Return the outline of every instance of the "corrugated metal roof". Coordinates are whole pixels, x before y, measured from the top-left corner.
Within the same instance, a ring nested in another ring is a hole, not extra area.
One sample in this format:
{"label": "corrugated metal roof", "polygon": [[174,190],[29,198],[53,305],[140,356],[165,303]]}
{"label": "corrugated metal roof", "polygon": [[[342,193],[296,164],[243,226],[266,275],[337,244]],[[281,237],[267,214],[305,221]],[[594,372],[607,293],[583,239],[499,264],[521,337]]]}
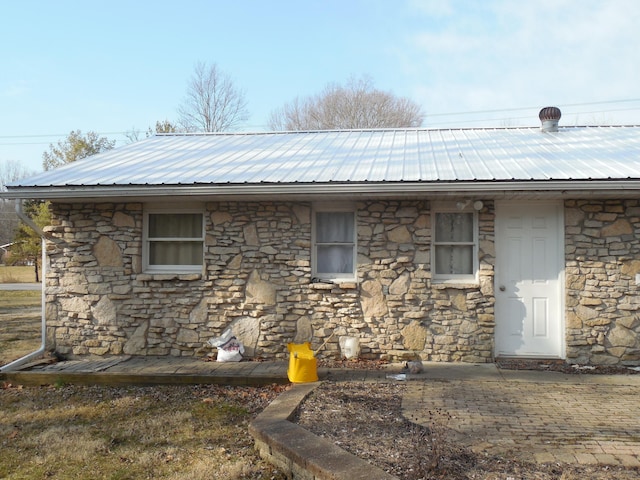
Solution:
{"label": "corrugated metal roof", "polygon": [[451,182],[640,179],[640,127],[606,127],[564,127],[553,133],[542,133],[539,128],[454,129],[444,130],[412,129],[329,131],[287,133],[179,134],[160,135],[97,155],[11,184],[9,189],[108,186],[199,185],[311,184],[341,182]]}

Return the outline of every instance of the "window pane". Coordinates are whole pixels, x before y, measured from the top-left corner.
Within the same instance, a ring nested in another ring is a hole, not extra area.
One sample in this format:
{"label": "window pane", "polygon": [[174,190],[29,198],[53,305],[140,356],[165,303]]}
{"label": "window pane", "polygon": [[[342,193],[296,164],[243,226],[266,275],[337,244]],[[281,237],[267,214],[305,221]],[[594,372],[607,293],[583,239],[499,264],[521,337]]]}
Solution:
{"label": "window pane", "polygon": [[317,273],[322,274],[328,274],[345,273],[349,274],[353,272],[353,252],[354,250],[352,246],[318,245],[317,248]]}
{"label": "window pane", "polygon": [[473,274],[473,246],[449,246],[439,245],[435,247],[436,274]]}
{"label": "window pane", "polygon": [[175,214],[149,214],[149,238],[156,238],[181,237],[184,238],[202,238],[202,214],[194,213],[177,213]]}
{"label": "window pane", "polygon": [[149,265],[202,265],[203,257],[203,246],[202,242],[180,242],[171,241],[167,242],[150,242],[149,249]]}
{"label": "window pane", "polygon": [[355,227],[354,214],[351,212],[316,212],[316,243],[353,243]]}
{"label": "window pane", "polygon": [[473,227],[473,213],[436,213],[436,242],[474,242]]}

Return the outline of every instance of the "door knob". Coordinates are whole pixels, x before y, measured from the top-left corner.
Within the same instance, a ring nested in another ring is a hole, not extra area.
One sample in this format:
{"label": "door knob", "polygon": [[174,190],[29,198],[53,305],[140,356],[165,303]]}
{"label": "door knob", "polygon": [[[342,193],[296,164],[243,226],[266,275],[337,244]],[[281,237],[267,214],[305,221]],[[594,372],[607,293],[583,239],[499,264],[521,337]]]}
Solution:
{"label": "door knob", "polygon": [[503,285],[502,284],[499,288],[500,291],[504,292],[506,289],[507,288]]}

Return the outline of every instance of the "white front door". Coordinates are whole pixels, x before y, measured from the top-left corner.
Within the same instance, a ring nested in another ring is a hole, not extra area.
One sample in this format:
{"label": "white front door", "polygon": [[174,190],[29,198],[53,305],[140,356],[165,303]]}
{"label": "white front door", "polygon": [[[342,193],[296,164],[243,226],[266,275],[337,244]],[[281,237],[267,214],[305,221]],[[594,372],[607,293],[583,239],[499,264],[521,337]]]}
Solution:
{"label": "white front door", "polygon": [[496,356],[507,356],[563,358],[564,352],[562,285],[563,271],[563,216],[561,204],[531,202],[525,203],[496,203],[496,265],[495,276]]}

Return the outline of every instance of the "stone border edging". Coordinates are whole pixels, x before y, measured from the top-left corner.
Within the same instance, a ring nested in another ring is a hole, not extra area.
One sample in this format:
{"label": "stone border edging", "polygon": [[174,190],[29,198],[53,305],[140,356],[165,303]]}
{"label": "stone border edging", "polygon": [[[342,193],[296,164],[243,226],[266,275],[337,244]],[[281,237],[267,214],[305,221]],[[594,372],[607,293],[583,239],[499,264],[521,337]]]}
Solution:
{"label": "stone border edging", "polygon": [[281,394],[250,423],[249,432],[253,436],[261,457],[284,471],[291,479],[314,480],[378,480],[398,480],[396,477],[342,449],[325,439],[317,436],[291,421],[299,405],[321,382],[304,384],[294,384],[291,389]]}

